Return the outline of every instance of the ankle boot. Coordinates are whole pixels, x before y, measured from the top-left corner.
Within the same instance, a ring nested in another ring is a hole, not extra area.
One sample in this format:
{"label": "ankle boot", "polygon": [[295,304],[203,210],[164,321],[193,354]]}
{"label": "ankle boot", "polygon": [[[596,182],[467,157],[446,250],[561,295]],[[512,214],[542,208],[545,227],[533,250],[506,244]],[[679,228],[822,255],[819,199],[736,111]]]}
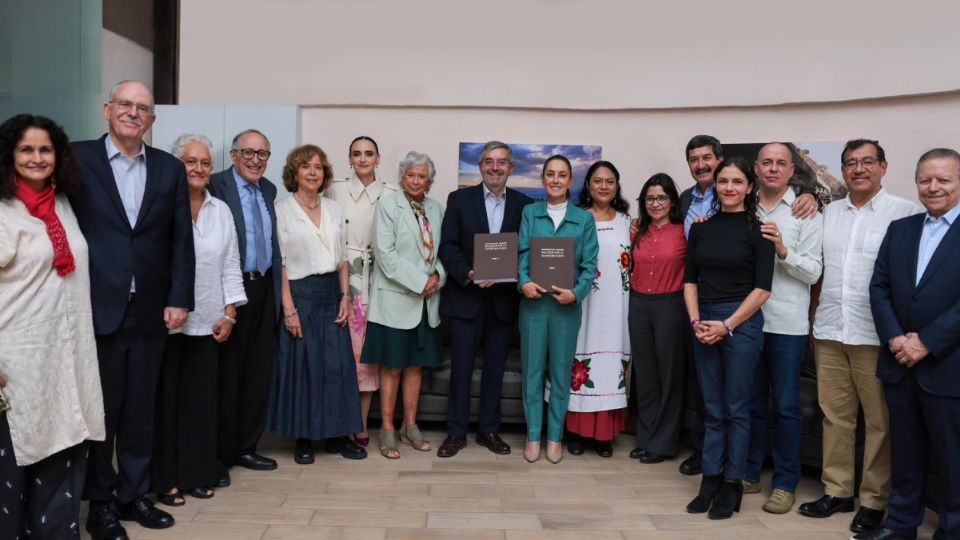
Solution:
{"label": "ankle boot", "polygon": [[726,519],[731,517],[734,512],[739,512],[743,491],[742,480],[730,480],[724,479],[719,491],[715,497],[709,511],[708,517],[711,519]]}
{"label": "ankle boot", "polygon": [[719,475],[708,476],[703,475],[698,495],[687,505],[686,509],[688,513],[706,513],[710,508],[711,502],[720,489],[721,479]]}

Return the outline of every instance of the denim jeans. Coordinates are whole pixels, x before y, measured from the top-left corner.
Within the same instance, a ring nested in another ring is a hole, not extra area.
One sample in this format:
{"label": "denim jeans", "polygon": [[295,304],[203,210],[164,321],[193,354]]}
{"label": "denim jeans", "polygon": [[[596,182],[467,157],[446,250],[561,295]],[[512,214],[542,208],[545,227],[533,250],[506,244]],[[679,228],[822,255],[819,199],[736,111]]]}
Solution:
{"label": "denim jeans", "polygon": [[774,469],[772,487],[794,493],[799,480],[801,471],[800,455],[802,439],[802,417],[799,393],[799,386],[802,363],[808,339],[806,335],[791,335],[764,333],[763,354],[755,372],[750,410],[751,422],[750,446],[744,479],[753,482],[758,482],[767,447],[767,423],[770,398],[772,393],[772,408],[776,423],[772,452]]}
{"label": "denim jeans", "polygon": [[[726,480],[738,481],[743,478],[750,437],[750,420],[749,407],[755,371],[762,351],[762,333],[763,319],[762,312],[758,310],[752,317],[735,329],[734,334],[713,345],[705,345],[694,338],[694,352],[698,375],[704,399],[705,417],[705,431],[703,449],[703,474],[707,476],[722,475]],[[739,306],[740,302],[700,304],[700,320],[722,321],[731,316]]]}

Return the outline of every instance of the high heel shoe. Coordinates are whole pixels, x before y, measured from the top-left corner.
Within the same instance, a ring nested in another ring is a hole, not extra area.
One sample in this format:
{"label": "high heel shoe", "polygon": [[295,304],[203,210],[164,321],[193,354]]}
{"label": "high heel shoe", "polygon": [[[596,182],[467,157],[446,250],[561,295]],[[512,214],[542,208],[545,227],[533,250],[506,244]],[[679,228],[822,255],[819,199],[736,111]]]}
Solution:
{"label": "high heel shoe", "polygon": [[709,510],[708,517],[711,519],[726,519],[731,517],[734,512],[739,512],[743,493],[743,485],[741,479],[733,480],[724,479],[719,491],[715,497]]}
{"label": "high heel shoe", "polygon": [[705,513],[709,510],[712,502],[714,498],[719,491],[722,478],[718,475],[707,476],[705,474],[702,478],[698,494],[686,507],[687,512],[696,514]]}
{"label": "high heel shoe", "polygon": [[563,458],[563,448],[561,442],[557,441],[550,441],[548,438],[546,453],[546,460],[553,464],[558,464]]}
{"label": "high heel shoe", "polygon": [[540,449],[540,441],[533,441],[527,440],[523,452],[523,456],[526,461],[530,463],[533,463],[539,460],[541,454]]}

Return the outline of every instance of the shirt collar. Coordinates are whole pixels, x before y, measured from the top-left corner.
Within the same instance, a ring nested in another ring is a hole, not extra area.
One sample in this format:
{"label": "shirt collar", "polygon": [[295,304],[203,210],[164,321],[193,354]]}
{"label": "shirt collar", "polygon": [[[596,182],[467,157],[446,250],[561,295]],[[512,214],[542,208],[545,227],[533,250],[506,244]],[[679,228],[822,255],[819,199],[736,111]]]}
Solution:
{"label": "shirt collar", "polygon": [[691,192],[692,197],[701,200],[708,199],[712,199],[713,194],[714,190],[712,185],[709,187],[702,193],[699,192],[699,183],[695,183]]}
{"label": "shirt collar", "polygon": [[[861,207],[861,209],[866,208],[875,209],[876,204],[880,203],[886,196],[886,192],[885,188],[881,187],[877,194]],[[857,211],[857,207],[853,204],[851,199],[849,195],[845,198],[848,209],[849,208]]]}
{"label": "shirt collar", "polygon": [[924,224],[930,223],[934,223],[940,219],[944,219],[948,226],[952,226],[954,222],[960,213],[960,204],[957,204],[949,211],[943,215],[939,218],[933,218],[928,211],[924,220]]}
{"label": "shirt collar", "polygon": [[499,202],[505,200],[505,191],[501,193],[499,198],[494,195],[492,191],[489,190],[485,184],[481,183],[482,189],[484,195],[484,199],[493,198],[495,202]]}
{"label": "shirt collar", "polygon": [[375,178],[368,186],[364,186],[363,182],[354,174],[349,179],[348,191],[352,199],[357,202],[366,190],[370,200],[374,202],[378,200],[382,194],[384,187],[384,183],[380,180]]}
{"label": "shirt collar", "polygon": [[259,188],[258,182],[253,184],[249,182],[241,176],[239,174],[236,167],[230,167],[236,184],[238,188],[238,190],[243,188],[248,185],[254,185],[258,190]]}
{"label": "shirt collar", "polygon": [[791,208],[796,198],[794,191],[788,186],[784,193],[775,205],[773,209],[768,212],[764,209],[762,205],[758,203],[758,208],[766,214],[772,213],[781,205],[785,205]]}
{"label": "shirt collar", "polygon": [[[108,160],[113,160],[118,155],[123,155],[113,142],[109,134],[105,138],[106,148]],[[145,159],[145,146],[143,142],[141,142],[140,148],[137,154],[133,156],[134,159],[139,157]]]}

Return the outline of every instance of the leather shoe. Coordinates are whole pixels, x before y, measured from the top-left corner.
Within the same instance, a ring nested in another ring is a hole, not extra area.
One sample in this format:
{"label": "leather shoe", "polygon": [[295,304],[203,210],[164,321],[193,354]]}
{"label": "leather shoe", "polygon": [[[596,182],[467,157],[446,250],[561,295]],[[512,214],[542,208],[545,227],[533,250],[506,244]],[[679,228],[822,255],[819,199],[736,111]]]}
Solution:
{"label": "leather shoe", "polygon": [[825,495],[816,501],[805,503],[799,506],[799,513],[808,517],[821,518],[825,518],[839,512],[844,513],[853,511],[854,505],[853,497],[842,498]]}
{"label": "leather shoe", "polygon": [[85,528],[91,535],[93,540],[130,540],[123,526],[119,523],[117,515],[109,507],[105,507],[96,511],[91,510],[86,521]]}
{"label": "leather shoe", "polygon": [[651,464],[660,463],[665,460],[665,456],[648,452],[646,452],[639,456],[638,460],[642,463],[647,464]]}
{"label": "leather shoe", "polygon": [[486,448],[492,452],[499,455],[507,455],[511,453],[511,448],[497,433],[489,434],[482,434],[478,433],[476,440],[477,444]]}
{"label": "leather shoe", "polygon": [[852,521],[850,526],[850,530],[855,533],[864,533],[881,528],[885,512],[884,510],[875,510],[861,506]]}
{"label": "leather shoe", "polygon": [[453,457],[462,449],[466,448],[466,437],[450,436],[447,437],[439,447],[436,455],[441,458]]}
{"label": "leather shoe", "polygon": [[853,536],[851,540],[913,540],[913,538],[899,534],[889,529],[883,528],[878,528],[873,530],[864,532]]}
{"label": "leather shoe", "polygon": [[368,456],[366,450],[346,436],[327,440],[325,444],[325,451],[330,454],[339,453],[344,459],[360,460],[364,459]]}
{"label": "leather shoe", "polygon": [[646,449],[644,448],[636,447],[629,453],[629,457],[632,459],[639,459],[642,455],[646,454]]}
{"label": "leather shoe", "polygon": [[145,528],[156,529],[161,529],[168,528],[174,525],[175,521],[172,515],[162,510],[156,508],[151,501],[141,496],[120,507],[118,513],[118,517],[122,520],[135,521]]}
{"label": "leather shoe", "polygon": [[294,458],[295,463],[303,465],[306,465],[314,463],[314,448],[310,439],[302,438],[297,438],[295,441]]}
{"label": "leather shoe", "polygon": [[702,474],[702,455],[700,451],[695,451],[679,465],[679,473],[690,476]]}
{"label": "leather shoe", "polygon": [[578,435],[572,434],[568,437],[567,444],[567,450],[571,455],[578,456],[582,455],[585,451],[586,444],[583,438]]}
{"label": "leather shoe", "polygon": [[612,457],[613,453],[613,449],[611,441],[595,441],[595,450],[598,456],[605,458]]}
{"label": "leather shoe", "polygon": [[224,488],[230,486],[231,481],[228,468],[222,462],[218,460],[217,471],[218,476],[217,481],[214,485],[214,487],[219,488]]}
{"label": "leather shoe", "polygon": [[262,456],[252,452],[247,454],[243,454],[237,457],[237,461],[236,465],[253,470],[275,470],[277,467],[277,462],[273,459]]}
{"label": "leather shoe", "polygon": [[197,487],[184,490],[182,492],[195,498],[202,499],[208,499],[213,497],[215,493],[212,489],[207,488],[203,487]]}

